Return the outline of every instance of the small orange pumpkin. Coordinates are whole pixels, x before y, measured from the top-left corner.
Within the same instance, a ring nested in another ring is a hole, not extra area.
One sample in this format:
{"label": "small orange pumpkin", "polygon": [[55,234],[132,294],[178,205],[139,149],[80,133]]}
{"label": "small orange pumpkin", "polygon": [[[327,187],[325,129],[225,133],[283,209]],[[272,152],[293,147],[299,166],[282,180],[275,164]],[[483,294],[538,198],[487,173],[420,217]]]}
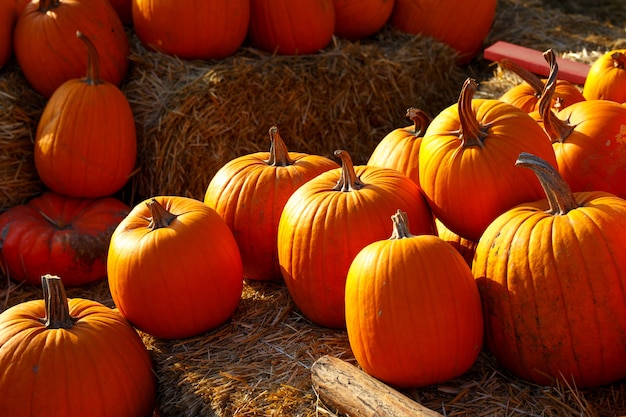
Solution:
{"label": "small orange pumpkin", "polygon": [[626,49],[619,49],[606,52],[599,57],[591,66],[587,75],[583,88],[583,94],[587,100],[602,99],[614,101],[621,103],[626,102]]}

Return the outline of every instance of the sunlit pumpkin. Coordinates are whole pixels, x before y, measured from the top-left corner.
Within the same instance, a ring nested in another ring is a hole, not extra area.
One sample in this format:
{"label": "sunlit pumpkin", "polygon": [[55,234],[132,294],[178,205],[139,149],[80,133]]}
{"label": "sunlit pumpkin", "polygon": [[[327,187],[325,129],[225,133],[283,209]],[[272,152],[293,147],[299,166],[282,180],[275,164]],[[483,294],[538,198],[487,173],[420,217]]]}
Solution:
{"label": "sunlit pumpkin", "polygon": [[615,101],[619,103],[626,103],[626,49],[619,49],[606,52],[593,62],[586,77],[583,89],[583,94],[585,98],[590,100],[601,99]]}

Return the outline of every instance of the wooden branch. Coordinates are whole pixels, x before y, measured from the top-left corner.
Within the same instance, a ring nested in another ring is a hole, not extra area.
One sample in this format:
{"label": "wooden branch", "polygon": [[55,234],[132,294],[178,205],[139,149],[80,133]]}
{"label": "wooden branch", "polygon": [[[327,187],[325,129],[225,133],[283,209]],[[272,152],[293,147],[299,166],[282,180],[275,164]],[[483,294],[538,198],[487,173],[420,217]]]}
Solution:
{"label": "wooden branch", "polygon": [[442,415],[421,405],[354,366],[340,359],[326,355],[316,360],[311,368],[313,386],[324,403],[351,417],[383,417],[387,416],[402,417],[443,417]]}

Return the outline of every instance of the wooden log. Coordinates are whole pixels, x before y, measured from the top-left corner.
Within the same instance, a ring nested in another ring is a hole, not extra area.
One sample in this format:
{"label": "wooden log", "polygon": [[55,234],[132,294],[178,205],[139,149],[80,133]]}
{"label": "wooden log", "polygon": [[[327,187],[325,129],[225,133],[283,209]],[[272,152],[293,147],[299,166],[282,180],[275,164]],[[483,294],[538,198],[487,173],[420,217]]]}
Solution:
{"label": "wooden log", "polygon": [[383,417],[387,416],[402,417],[443,417],[442,415],[417,403],[406,396],[354,366],[340,359],[326,355],[316,360],[311,368],[313,386],[324,403],[351,417]]}

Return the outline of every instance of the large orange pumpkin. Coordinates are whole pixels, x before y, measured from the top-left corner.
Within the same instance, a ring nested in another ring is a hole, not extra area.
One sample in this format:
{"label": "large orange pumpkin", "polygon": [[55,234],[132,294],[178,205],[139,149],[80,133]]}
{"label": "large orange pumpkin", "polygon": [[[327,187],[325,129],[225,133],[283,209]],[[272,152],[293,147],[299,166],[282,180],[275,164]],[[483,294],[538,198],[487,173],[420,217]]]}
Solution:
{"label": "large orange pumpkin", "polygon": [[591,66],[587,75],[583,88],[583,94],[586,99],[594,100],[601,99],[615,101],[619,103],[626,103],[626,49],[618,49],[606,52],[599,57]]}
{"label": "large orange pumpkin", "polygon": [[278,238],[278,257],[282,274],[288,289],[296,305],[309,320],[322,326],[333,328],[345,328],[345,281],[350,264],[358,252],[367,244],[389,237],[389,217],[399,209],[406,212],[416,234],[435,234],[434,220],[418,186],[410,179],[396,170],[364,165],[354,167],[347,151],[339,150],[334,153],[342,160],[342,167],[325,172],[310,180],[295,191],[285,205],[279,221]]}
{"label": "large orange pumpkin", "polygon": [[114,194],[126,184],[135,166],[137,144],[134,115],[126,96],[117,86],[100,78],[100,60],[96,50],[88,37],[79,32],[78,36],[87,46],[89,61],[86,78],[68,80],[55,91],[46,104],[39,121],[35,139],[34,156],[35,166],[42,182],[52,190],[70,196],[95,198]]}
{"label": "large orange pumpkin", "polygon": [[414,34],[420,34],[434,38],[452,47],[459,54],[457,59],[460,64],[467,64],[478,52],[491,28],[495,15],[497,0],[470,1],[448,0],[396,0],[390,20],[391,25],[401,31]]}
{"label": "large orange pumpkin", "polygon": [[151,417],[155,406],[156,386],[150,355],[137,333],[119,313],[95,301],[79,298],[67,299],[60,277],[47,275],[42,277],[44,299],[27,301],[9,308],[0,314],[0,402],[0,415],[15,417],[81,416],[100,417]]}
{"label": "large orange pumpkin", "polygon": [[[357,361],[365,372],[395,387],[421,387],[449,380],[461,375],[472,366],[481,350],[483,337],[483,323],[480,296],[470,268],[458,252],[437,236],[411,234],[405,212],[398,211],[393,217],[393,231],[390,238],[374,242],[364,247],[353,260],[347,273],[345,296],[347,334],[352,351]],[[363,229],[369,224],[360,224]]]}
{"label": "large orange pumpkin", "polygon": [[339,167],[336,162],[323,156],[294,152],[289,152],[277,129],[274,125],[269,132],[271,145],[269,152],[259,152],[241,156],[230,161],[217,171],[211,180],[205,193],[204,202],[221,216],[233,232],[241,253],[245,278],[259,280],[274,280],[282,278],[278,261],[277,248],[278,223],[285,203],[294,191],[309,180],[326,171]]}
{"label": "large orange pumpkin", "polygon": [[122,22],[108,0],[35,0],[25,5],[18,18],[14,34],[14,50],[17,61],[32,88],[47,98],[65,81],[82,77],[87,71],[88,59],[84,51],[84,46],[76,37],[76,32],[81,31],[90,37],[101,59],[101,75],[102,79],[119,86],[126,75],[128,66],[129,42]]}
{"label": "large orange pumpkin", "polygon": [[265,51],[282,55],[302,55],[316,53],[328,45],[331,41],[335,26],[335,12],[332,0],[312,0],[296,2],[289,0],[250,0],[251,11],[248,38],[253,46]]}
{"label": "large orange pumpkin", "polygon": [[553,384],[563,380],[578,388],[603,385],[626,377],[626,290],[626,201],[606,192],[596,191],[573,193],[552,165],[531,155],[521,154],[517,164],[534,170],[546,188],[545,198],[520,205],[502,214],[488,227],[478,243],[473,264],[473,272],[478,284],[483,302],[487,345],[501,365],[523,378],[541,384]]}
{"label": "large orange pumpkin", "polygon": [[41,276],[48,273],[62,276],[67,286],[83,285],[106,277],[106,260],[110,237],[117,226],[130,210],[126,204],[113,197],[94,199],[86,199],[69,197],[52,192],[47,192],[23,204],[11,207],[0,215],[0,265],[5,275],[15,280],[37,285],[41,282]]}
{"label": "large orange pumpkin", "polygon": [[233,314],[239,303],[243,289],[243,270],[241,258],[234,236],[219,214],[202,202],[194,199],[176,196],[160,196],[148,199],[134,207],[127,217],[121,221],[111,237],[107,263],[109,286],[113,300],[121,313],[138,328],[157,337],[172,339],[189,337],[212,329],[222,324]]}
{"label": "large orange pumpkin", "polygon": [[515,106],[495,99],[474,99],[473,95],[477,85],[474,79],[467,79],[462,89],[458,103],[450,106],[438,114],[431,122],[421,142],[419,157],[419,178],[421,187],[435,216],[450,230],[468,240],[477,241],[488,224],[506,210],[520,203],[539,199],[543,195],[543,189],[532,171],[517,169],[514,164],[520,152],[530,152],[540,156],[556,166],[554,151],[545,133],[536,121],[527,113]]}
{"label": "large orange pumpkin", "polygon": [[143,44],[154,50],[188,59],[221,59],[231,55],[242,45],[247,33],[250,16],[250,0],[180,0],[176,1],[164,0],[132,0],[132,6],[133,26],[137,35]]}
{"label": "large orange pumpkin", "polygon": [[358,40],[374,34],[380,30],[387,22],[392,12],[396,0],[333,0],[335,12],[335,25],[334,34],[339,37],[345,38],[351,40]]}

